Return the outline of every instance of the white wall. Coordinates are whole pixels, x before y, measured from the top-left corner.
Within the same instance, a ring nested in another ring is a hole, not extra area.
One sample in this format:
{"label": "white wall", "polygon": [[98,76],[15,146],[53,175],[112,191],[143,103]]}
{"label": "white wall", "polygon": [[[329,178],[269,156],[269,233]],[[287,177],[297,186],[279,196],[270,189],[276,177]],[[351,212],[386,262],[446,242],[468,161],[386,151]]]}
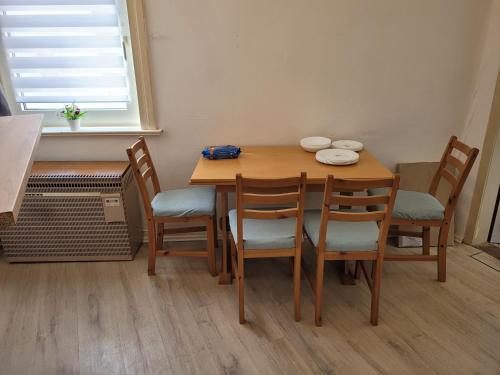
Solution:
{"label": "white wall", "polygon": [[488,238],[488,235],[492,221],[494,209],[500,183],[500,134],[497,133],[495,144],[493,151],[487,179],[485,185],[477,223],[474,234],[473,243],[479,243],[486,242]]}
{"label": "white wall", "polygon": [[[482,148],[488,125],[496,82],[500,67],[500,0],[493,0],[482,39],[481,46],[482,46],[474,81],[473,97],[469,107],[465,123],[460,138],[469,145],[477,147],[481,150]],[[481,192],[475,192],[476,182],[481,155],[481,152],[478,158],[463,189],[461,197],[457,205],[456,212],[456,233],[460,236],[465,232],[473,195]],[[486,236],[482,236],[484,241]]]}
{"label": "white wall", "polygon": [[[389,167],[401,162],[438,160],[450,135],[458,133],[463,127],[470,100],[482,32],[490,2],[486,0],[258,0],[146,0],[151,47],[152,68],[158,120],[166,135],[150,138],[151,149],[164,187],[182,186],[186,185],[203,145],[231,143],[241,145],[274,144],[296,144],[301,137],[319,134],[358,139]],[[125,147],[133,141],[132,137],[42,138],[37,160],[125,159]]]}

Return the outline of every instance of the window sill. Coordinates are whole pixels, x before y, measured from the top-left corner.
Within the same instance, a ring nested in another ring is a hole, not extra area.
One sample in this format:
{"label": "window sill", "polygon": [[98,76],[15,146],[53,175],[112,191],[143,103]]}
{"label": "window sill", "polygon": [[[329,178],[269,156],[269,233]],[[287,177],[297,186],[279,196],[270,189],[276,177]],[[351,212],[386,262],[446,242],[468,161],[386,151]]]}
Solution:
{"label": "window sill", "polygon": [[44,127],[42,130],[42,136],[56,137],[91,136],[123,136],[146,135],[159,135],[164,131],[161,129],[145,129],[129,127],[83,127],[76,131],[72,131],[69,127]]}

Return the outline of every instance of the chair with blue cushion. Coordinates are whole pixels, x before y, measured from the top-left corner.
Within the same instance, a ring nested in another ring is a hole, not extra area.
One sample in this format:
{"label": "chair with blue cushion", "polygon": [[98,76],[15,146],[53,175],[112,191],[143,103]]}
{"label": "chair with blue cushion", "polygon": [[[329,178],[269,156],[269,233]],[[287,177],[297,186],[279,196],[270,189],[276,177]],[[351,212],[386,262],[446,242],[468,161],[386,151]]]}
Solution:
{"label": "chair with blue cushion", "polygon": [[[371,304],[371,324],[378,325],[378,318],[381,274],[387,234],[390,226],[391,213],[399,183],[399,177],[376,180],[341,180],[329,175],[326,182],[322,210],[306,211],[304,215],[304,230],[316,253],[316,276],[314,281],[309,273],[305,272],[315,293],[315,322],[319,327],[322,323],[323,288],[324,268],[325,261],[344,260],[355,260],[357,269],[362,270],[372,295]],[[344,191],[363,191],[375,188],[384,188],[383,194],[372,196],[363,195],[349,196],[332,193]],[[368,275],[363,261],[370,261],[374,262],[372,275]],[[365,207],[378,205],[379,209],[372,212],[357,207]],[[356,207],[356,209],[332,208],[332,206],[339,207]]]}
{"label": "chair with blue cushion", "polygon": [[[396,226],[401,225],[414,225],[422,227],[422,232],[395,230],[390,231],[391,235],[401,236],[418,237],[422,238],[422,254],[411,255],[405,254],[385,254],[385,260],[395,261],[399,260],[412,261],[436,261],[438,266],[438,280],[442,282],[446,281],[446,250],[450,223],[459,195],[479,152],[478,148],[472,148],[457,140],[456,136],[452,136],[446,148],[432,182],[428,193],[402,190],[398,191],[392,216],[391,224]],[[449,197],[444,207],[436,197],[438,186],[443,178],[451,187]],[[437,255],[430,255],[430,227],[439,227]],[[368,194],[381,195],[382,189],[371,189]]]}
{"label": "chair with blue cushion", "polygon": [[[295,320],[300,321],[300,287],[301,265],[302,231],[304,204],[304,198],[306,186],[306,174],[302,173],[300,177],[296,177],[281,179],[259,179],[243,178],[240,173],[236,177],[236,209],[229,211],[232,272],[237,278],[239,294],[239,320],[241,324],[245,323],[244,302],[244,260],[250,258],[286,257],[293,261],[294,267],[294,306]],[[248,208],[248,205],[258,206],[255,208]]]}
{"label": "chair with blue cushion", "polygon": [[[215,201],[216,193],[214,188],[207,187],[199,188],[190,188],[161,191],[159,181],[147,146],[143,136],[127,150],[131,166],[141,194],[147,219],[149,251],[148,262],[148,275],[155,275],[156,256],[182,256],[207,257],[209,270],[212,275],[217,275],[215,252],[217,238],[215,212]],[[207,250],[163,249],[164,234],[198,232],[206,230],[207,238]],[[198,223],[202,225],[187,227],[165,228],[165,224],[178,224],[181,223]],[[153,199],[151,199],[147,185],[150,180],[152,185]]]}

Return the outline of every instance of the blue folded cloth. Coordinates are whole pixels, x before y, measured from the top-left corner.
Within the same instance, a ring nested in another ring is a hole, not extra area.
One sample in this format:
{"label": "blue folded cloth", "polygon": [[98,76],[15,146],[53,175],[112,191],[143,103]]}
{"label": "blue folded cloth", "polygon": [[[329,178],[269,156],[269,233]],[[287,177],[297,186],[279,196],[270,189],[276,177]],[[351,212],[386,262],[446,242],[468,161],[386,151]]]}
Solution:
{"label": "blue folded cloth", "polygon": [[209,159],[213,160],[224,159],[232,159],[237,158],[241,152],[241,148],[231,145],[225,145],[221,146],[207,146],[202,152],[203,157]]}

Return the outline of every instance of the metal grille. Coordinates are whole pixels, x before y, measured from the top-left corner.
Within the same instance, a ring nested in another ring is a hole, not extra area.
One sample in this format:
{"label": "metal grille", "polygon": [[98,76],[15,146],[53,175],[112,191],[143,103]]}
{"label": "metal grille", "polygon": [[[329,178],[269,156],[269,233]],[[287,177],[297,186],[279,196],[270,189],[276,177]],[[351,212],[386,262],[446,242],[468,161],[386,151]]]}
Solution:
{"label": "metal grille", "polygon": [[[10,262],[82,260],[121,260],[132,259],[141,243],[141,223],[135,186],[130,167],[124,175],[99,175],[95,176],[81,175],[41,175],[31,176],[28,182],[26,192],[16,225],[2,228],[0,232],[0,236],[5,255]],[[107,223],[105,219],[101,193],[119,193],[122,199],[126,221]]]}
{"label": "metal grille", "polygon": [[91,177],[87,176],[71,176],[71,178],[63,176],[31,176],[27,185],[26,193],[63,192],[99,192],[103,193],[112,192],[116,192],[121,190],[121,176],[111,176],[108,177],[104,176]]}

